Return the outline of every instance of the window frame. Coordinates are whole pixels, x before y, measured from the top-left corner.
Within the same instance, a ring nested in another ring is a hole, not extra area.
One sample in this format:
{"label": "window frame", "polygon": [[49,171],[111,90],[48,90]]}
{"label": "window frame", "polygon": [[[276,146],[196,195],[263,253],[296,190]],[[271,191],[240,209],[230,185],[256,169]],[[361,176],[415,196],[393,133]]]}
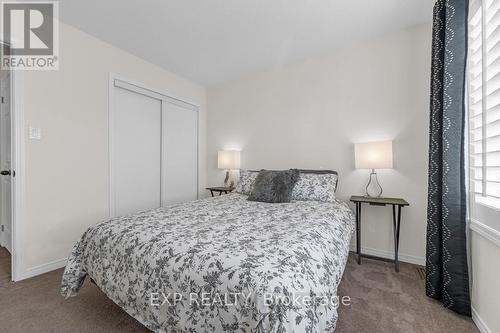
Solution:
{"label": "window frame", "polygon": [[[474,182],[478,180],[474,174],[473,159],[474,154],[472,150],[473,141],[472,136],[473,127],[471,124],[472,113],[470,112],[472,103],[471,101],[472,93],[470,86],[471,63],[469,58],[472,54],[468,54],[466,76],[467,83],[466,88],[466,101],[467,108],[466,127],[467,131],[466,136],[466,144],[465,153],[467,157],[467,164],[466,164],[468,180],[467,179],[469,198],[469,217],[472,223],[484,225],[500,233],[500,203],[498,206],[489,204],[478,198],[497,198],[493,196],[486,195],[487,173],[488,166],[487,163],[487,137],[486,129],[488,124],[486,115],[488,110],[487,103],[488,89],[487,71],[488,67],[486,59],[488,54],[487,49],[487,24],[484,19],[487,15],[486,0],[477,0],[471,1],[468,22],[468,28],[470,28],[470,23],[479,9],[481,12],[481,67],[481,121],[482,125],[481,142],[482,147],[481,152],[481,157],[482,161],[481,165],[482,173],[481,171],[482,194],[475,191]],[[500,15],[500,10],[494,14]],[[481,8],[477,8],[480,4]]]}

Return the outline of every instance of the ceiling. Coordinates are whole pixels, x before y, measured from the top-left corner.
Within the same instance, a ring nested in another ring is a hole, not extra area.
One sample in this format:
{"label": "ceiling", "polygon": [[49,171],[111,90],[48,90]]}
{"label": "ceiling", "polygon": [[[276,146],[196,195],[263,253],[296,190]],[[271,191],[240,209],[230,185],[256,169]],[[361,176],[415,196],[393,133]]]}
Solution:
{"label": "ceiling", "polygon": [[297,60],[331,51],[343,45],[388,32],[432,21],[432,7],[435,0],[140,0],[62,0],[60,4],[60,20],[172,72],[207,86],[224,82],[260,70],[272,69]]}

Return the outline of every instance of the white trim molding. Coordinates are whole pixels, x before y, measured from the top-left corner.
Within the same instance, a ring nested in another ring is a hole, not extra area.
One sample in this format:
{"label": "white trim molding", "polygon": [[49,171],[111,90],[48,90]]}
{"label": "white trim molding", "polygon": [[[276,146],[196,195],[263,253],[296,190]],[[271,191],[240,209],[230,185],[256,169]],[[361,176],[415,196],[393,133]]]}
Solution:
{"label": "white trim molding", "polygon": [[490,227],[485,224],[471,218],[470,223],[470,229],[487,239],[494,243],[495,245],[500,246],[500,232]]}
{"label": "white trim molding", "polygon": [[[399,262],[404,262],[417,265],[424,266],[425,266],[426,261],[424,257],[419,257],[411,255],[400,253],[398,253],[398,258]],[[372,248],[362,247],[362,253],[381,257],[391,259],[395,258],[394,257],[394,252]]]}
{"label": "white trim molding", "polygon": [[[394,252],[390,251],[372,248],[366,247],[362,247],[361,252],[365,254],[376,256],[389,259],[394,259]],[[425,266],[426,262],[425,257],[422,257],[400,253],[399,252],[398,257],[399,262],[403,262],[417,265],[421,266]],[[355,247],[351,242],[351,251],[355,253]]]}
{"label": "white trim molding", "polygon": [[24,99],[24,75],[22,71],[13,71],[11,73],[12,77],[11,106],[12,128],[11,134],[12,138],[11,147],[11,169],[15,171],[15,176],[11,178],[13,183],[12,188],[12,238],[11,242],[12,250],[11,277],[12,281],[16,281],[21,280],[24,273],[22,270],[24,255],[24,241],[25,231],[24,227],[25,215],[25,140]]}
{"label": "white trim molding", "polygon": [[474,307],[471,308],[472,312],[472,319],[475,324],[481,333],[492,333],[492,331],[486,324],[477,311]]}
{"label": "white trim molding", "polygon": [[67,262],[68,258],[62,258],[57,260],[53,261],[26,269],[21,275],[19,280],[23,280],[26,279],[46,273],[65,267]]}

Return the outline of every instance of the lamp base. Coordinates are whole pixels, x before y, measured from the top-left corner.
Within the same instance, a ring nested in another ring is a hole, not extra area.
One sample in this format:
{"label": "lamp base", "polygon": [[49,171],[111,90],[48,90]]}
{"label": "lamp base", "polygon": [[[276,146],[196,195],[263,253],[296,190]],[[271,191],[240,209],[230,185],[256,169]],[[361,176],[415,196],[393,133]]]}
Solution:
{"label": "lamp base", "polygon": [[374,169],[372,169],[372,171],[370,175],[369,181],[365,188],[366,196],[371,197],[375,197],[377,198],[382,196],[383,190],[379,182],[378,181],[377,175]]}
{"label": "lamp base", "polygon": [[228,170],[226,170],[226,176],[224,182],[224,187],[229,188],[234,188],[235,183],[234,180],[230,180],[230,171]]}
{"label": "lamp base", "polygon": [[229,170],[226,170],[226,176],[224,182],[224,187],[230,187],[229,172]]}

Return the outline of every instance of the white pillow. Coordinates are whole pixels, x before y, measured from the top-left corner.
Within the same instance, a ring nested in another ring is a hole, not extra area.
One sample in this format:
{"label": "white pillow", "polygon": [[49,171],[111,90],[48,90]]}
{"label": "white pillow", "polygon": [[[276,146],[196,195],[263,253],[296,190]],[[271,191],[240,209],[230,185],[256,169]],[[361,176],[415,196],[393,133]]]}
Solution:
{"label": "white pillow", "polygon": [[335,202],[335,193],[338,176],[335,174],[322,174],[304,173],[300,173],[300,176],[292,191],[291,200],[302,201],[310,201],[331,202]]}
{"label": "white pillow", "polygon": [[257,176],[259,173],[258,171],[242,170],[240,170],[240,176],[239,180],[235,189],[235,192],[238,193],[242,194],[249,195],[253,189]]}

